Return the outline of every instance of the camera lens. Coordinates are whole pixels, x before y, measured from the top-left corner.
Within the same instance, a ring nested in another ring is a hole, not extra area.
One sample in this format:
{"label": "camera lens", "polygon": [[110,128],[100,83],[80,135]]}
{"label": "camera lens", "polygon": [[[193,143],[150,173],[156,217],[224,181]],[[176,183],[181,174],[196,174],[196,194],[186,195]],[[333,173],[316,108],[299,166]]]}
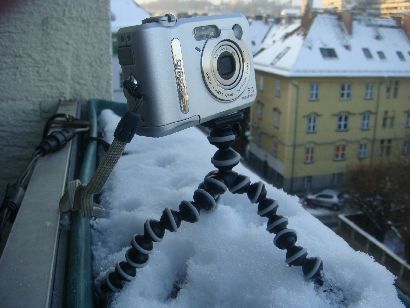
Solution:
{"label": "camera lens", "polygon": [[227,34],[221,33],[221,38],[208,40],[203,51],[201,61],[203,79],[209,91],[218,99],[224,102],[231,102],[236,100],[245,90],[251,74],[251,57],[247,46],[244,41],[237,39],[233,34],[233,30]]}
{"label": "camera lens", "polygon": [[235,60],[235,59],[231,53],[227,52],[223,52],[219,57],[217,60],[217,69],[218,73],[224,80],[228,80],[232,78],[235,72],[236,67]]}

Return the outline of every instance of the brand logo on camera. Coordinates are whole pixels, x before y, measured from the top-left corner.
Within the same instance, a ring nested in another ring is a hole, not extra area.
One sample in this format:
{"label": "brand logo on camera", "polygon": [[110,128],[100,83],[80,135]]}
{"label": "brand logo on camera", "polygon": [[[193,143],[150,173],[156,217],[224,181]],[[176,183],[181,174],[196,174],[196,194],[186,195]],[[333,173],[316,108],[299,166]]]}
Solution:
{"label": "brand logo on camera", "polygon": [[182,56],[182,52],[180,42],[178,39],[173,39],[171,42],[171,49],[173,58],[173,62],[175,75],[177,89],[179,98],[180,108],[183,113],[188,113],[189,109],[189,99],[186,86],[184,66]]}

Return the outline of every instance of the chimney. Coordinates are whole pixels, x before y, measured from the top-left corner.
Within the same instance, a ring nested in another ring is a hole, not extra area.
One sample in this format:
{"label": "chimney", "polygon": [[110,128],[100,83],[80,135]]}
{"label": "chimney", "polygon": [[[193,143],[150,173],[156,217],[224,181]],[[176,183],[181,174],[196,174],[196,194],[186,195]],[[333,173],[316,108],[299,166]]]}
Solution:
{"label": "chimney", "polygon": [[307,11],[311,11],[312,6],[313,4],[313,0],[302,0],[300,6],[300,11],[301,9],[300,13],[302,17],[306,12]]}
{"label": "chimney", "polygon": [[402,19],[402,26],[403,30],[405,33],[408,39],[410,40],[410,15],[404,15]]}
{"label": "chimney", "polygon": [[341,17],[343,22],[346,29],[350,36],[352,33],[352,21],[353,23],[352,13],[349,11],[345,11],[341,12]]}
{"label": "chimney", "polygon": [[307,33],[311,25],[313,18],[312,10],[313,0],[302,0],[301,5],[301,17],[302,15],[301,23],[303,30],[304,28],[305,33]]}

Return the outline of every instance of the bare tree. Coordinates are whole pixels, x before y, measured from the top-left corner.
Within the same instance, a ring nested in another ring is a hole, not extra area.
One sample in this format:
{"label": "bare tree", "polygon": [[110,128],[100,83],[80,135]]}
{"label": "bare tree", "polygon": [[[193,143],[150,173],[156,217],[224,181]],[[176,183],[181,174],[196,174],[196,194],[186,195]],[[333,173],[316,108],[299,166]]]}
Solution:
{"label": "bare tree", "polygon": [[397,231],[401,237],[405,246],[405,258],[410,263],[410,165],[405,162],[392,164],[383,164],[375,166],[360,165],[350,168],[347,173],[347,179],[346,183],[348,192],[351,196],[353,206],[361,210],[369,219],[378,232],[379,238],[384,236],[385,232],[392,229]]}

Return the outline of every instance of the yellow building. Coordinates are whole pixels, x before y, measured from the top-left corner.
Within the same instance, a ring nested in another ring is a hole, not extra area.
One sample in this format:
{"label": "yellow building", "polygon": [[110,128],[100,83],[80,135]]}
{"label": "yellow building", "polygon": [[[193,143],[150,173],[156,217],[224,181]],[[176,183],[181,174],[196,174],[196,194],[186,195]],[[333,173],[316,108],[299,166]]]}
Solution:
{"label": "yellow building", "polygon": [[331,9],[335,9],[339,11],[355,9],[363,9],[374,12],[376,12],[381,15],[379,16],[386,17],[401,16],[410,14],[410,0],[361,0],[357,1],[349,0],[323,0],[323,8]]}
{"label": "yellow building", "polygon": [[381,16],[385,17],[394,16],[400,16],[404,14],[410,14],[410,1],[408,0],[383,0],[379,5],[380,12]]}
{"label": "yellow building", "polygon": [[350,18],[327,14],[315,16],[309,29],[302,29],[300,20],[279,24],[271,28],[254,59],[258,90],[258,97],[251,109],[251,140],[248,151],[248,159],[268,180],[290,192],[300,192],[343,184],[343,175],[347,167],[359,164],[376,164],[410,158],[410,43],[403,30],[390,20]]}

